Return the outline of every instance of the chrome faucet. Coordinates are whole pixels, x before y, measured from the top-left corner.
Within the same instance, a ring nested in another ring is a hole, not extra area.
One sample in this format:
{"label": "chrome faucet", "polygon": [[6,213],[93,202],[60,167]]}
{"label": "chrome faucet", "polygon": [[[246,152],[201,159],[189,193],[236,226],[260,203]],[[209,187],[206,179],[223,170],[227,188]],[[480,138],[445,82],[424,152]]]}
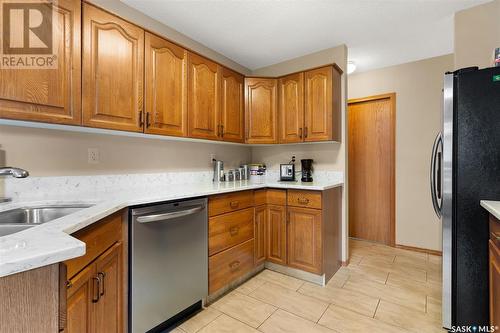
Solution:
{"label": "chrome faucet", "polygon": [[11,175],[16,178],[25,178],[29,176],[29,172],[25,170],[20,168],[10,167],[0,167],[0,176],[6,176]]}
{"label": "chrome faucet", "polygon": [[[0,176],[6,176],[10,175],[16,178],[25,178],[29,176],[29,172],[25,170],[20,168],[10,167],[0,167]],[[8,202],[11,201],[11,198],[4,198],[0,197],[0,203],[4,202]]]}

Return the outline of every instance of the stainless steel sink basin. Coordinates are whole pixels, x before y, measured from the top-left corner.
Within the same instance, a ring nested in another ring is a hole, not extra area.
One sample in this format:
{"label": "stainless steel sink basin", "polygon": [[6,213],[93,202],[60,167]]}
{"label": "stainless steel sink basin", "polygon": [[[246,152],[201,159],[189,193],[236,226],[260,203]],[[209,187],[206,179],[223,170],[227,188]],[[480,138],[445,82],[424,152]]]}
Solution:
{"label": "stainless steel sink basin", "polygon": [[85,204],[64,204],[62,205],[30,206],[22,207],[0,212],[0,237],[14,233],[34,226],[40,224],[71,214],[85,208],[91,207],[93,205]]}

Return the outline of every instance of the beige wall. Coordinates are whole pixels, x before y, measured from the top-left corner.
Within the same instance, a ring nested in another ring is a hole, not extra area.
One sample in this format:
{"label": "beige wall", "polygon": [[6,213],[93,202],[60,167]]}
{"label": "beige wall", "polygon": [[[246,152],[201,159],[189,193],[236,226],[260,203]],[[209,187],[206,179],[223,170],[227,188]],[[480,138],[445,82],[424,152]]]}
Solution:
{"label": "beige wall", "polygon": [[[347,162],[345,149],[347,140],[345,134],[345,111],[346,105],[342,103],[342,134],[340,143],[327,143],[254,147],[252,149],[252,160],[255,162],[264,162],[270,170],[279,170],[279,164],[288,162],[293,154],[297,159],[306,158],[314,158],[314,168],[318,170],[330,170],[343,171],[347,180],[347,172],[346,168]],[[345,72],[347,67],[347,48],[344,44],[336,47],[327,49],[311,54],[286,61],[274,65],[252,71],[252,75],[259,76],[279,76],[328,64],[335,63]],[[342,257],[345,261],[348,256],[347,244],[345,241],[347,238],[347,186],[344,186],[343,201],[343,214],[342,218],[344,241],[342,245],[343,249]],[[343,74],[341,79],[342,85],[342,99],[345,100],[347,95],[347,75]]]}
{"label": "beige wall", "polygon": [[[26,128],[9,126],[0,126],[0,162],[4,154],[5,164],[28,169],[32,176],[90,175],[99,174],[114,174],[177,171],[202,171],[211,170],[210,154],[215,154],[216,158],[224,160],[227,167],[238,166],[244,162],[249,162],[251,158],[251,148],[238,145],[169,141],[109,135],[71,132],[47,129]],[[89,164],[87,160],[88,156],[88,148],[98,148],[100,152],[100,164]]]}
{"label": "beige wall", "polygon": [[455,69],[472,66],[479,66],[480,68],[491,67],[493,62],[493,53],[495,48],[500,47],[500,0],[496,0],[491,2],[461,11],[455,14],[454,42],[455,62]]}
{"label": "beige wall", "polygon": [[443,74],[447,71],[453,69],[453,54],[438,57],[356,74],[349,76],[348,83],[349,98],[359,98],[374,95],[395,92],[396,98],[396,243],[404,245],[437,250],[441,250],[441,224],[433,210],[430,196],[429,181],[429,168],[431,148],[436,135],[440,131],[441,123],[442,91]]}
{"label": "beige wall", "polygon": [[89,1],[102,8],[107,10],[144,28],[167,38],[189,49],[199,53],[223,65],[233,69],[243,74],[248,75],[251,71],[247,68],[239,64],[219,53],[194,40],[166,25],[142,13],[118,0],[89,0]]}

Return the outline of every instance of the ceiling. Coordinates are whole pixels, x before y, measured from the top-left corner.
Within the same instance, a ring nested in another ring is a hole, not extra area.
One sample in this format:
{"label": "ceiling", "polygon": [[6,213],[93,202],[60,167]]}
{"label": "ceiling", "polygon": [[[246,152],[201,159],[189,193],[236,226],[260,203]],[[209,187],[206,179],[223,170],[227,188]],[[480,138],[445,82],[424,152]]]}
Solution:
{"label": "ceiling", "polygon": [[368,70],[446,54],[453,52],[453,14],[457,11],[483,3],[490,0],[274,0],[208,0],[204,1],[190,0],[121,0],[131,6],[252,70],[345,43],[348,47],[349,60],[355,61],[359,71]]}

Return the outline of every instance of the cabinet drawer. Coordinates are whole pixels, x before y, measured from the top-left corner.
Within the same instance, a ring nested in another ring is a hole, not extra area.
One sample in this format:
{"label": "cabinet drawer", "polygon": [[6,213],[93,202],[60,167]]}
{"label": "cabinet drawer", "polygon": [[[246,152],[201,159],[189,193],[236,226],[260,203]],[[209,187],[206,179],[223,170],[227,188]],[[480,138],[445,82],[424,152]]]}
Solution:
{"label": "cabinet drawer", "polygon": [[254,260],[254,240],[252,239],[215,255],[209,257],[209,294],[212,294],[232,281],[242,276],[253,268]]}
{"label": "cabinet drawer", "polygon": [[209,216],[213,216],[238,210],[254,206],[254,200],[253,191],[244,191],[240,192],[218,195],[209,197],[208,209],[209,211]]}
{"label": "cabinet drawer", "polygon": [[321,209],[322,207],[321,192],[317,191],[288,190],[288,199],[287,201],[289,206],[302,207]]}
{"label": "cabinet drawer", "polygon": [[114,244],[122,239],[122,212],[118,212],[111,216],[107,217],[100,221],[82,230],[78,231],[71,235],[87,244],[86,245],[86,255],[66,261],[67,269],[67,276],[69,280],[72,277]]}
{"label": "cabinet drawer", "polygon": [[262,189],[260,190],[256,190],[254,195],[255,199],[255,206],[266,204],[279,205],[285,206],[287,202],[286,190],[276,189]]}
{"label": "cabinet drawer", "polygon": [[254,237],[254,228],[253,224],[254,214],[254,208],[248,208],[246,209],[217,216],[209,219],[209,255],[212,255],[223,250],[248,240]]}

